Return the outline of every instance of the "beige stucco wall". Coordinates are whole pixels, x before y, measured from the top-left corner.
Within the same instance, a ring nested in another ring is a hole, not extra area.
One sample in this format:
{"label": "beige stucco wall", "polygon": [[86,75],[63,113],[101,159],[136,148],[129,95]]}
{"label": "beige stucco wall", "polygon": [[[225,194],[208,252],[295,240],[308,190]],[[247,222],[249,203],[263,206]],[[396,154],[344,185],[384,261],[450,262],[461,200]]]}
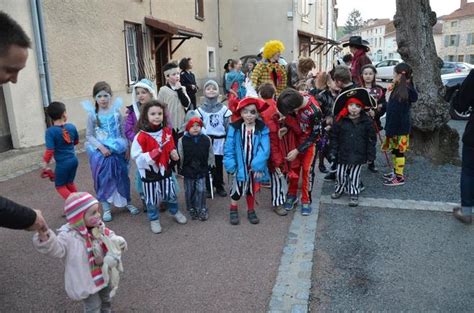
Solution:
{"label": "beige stucco wall", "polygon": [[286,48],[283,54],[286,60],[292,60],[294,48],[294,36],[293,21],[287,18],[287,12],[292,10],[291,0],[281,0],[265,1],[243,0],[238,1],[220,0],[221,26],[221,37],[223,45],[220,50],[221,57],[219,66],[221,69],[228,58],[239,58],[245,55],[253,55],[257,54],[266,41],[274,39],[282,41]]}
{"label": "beige stucco wall", "polygon": [[203,40],[193,38],[186,41],[173,56],[173,60],[178,60],[185,56],[193,57],[194,70],[199,85],[210,77],[217,74],[207,72],[207,47],[217,47],[217,34],[213,35],[217,24],[214,17],[217,13],[216,6],[212,0],[206,0],[204,8],[205,20],[201,21],[195,19],[195,8],[193,0],[169,1],[151,1],[151,11],[149,1],[114,0],[112,6],[110,1],[95,0],[85,1],[70,1],[58,2],[54,0],[44,0],[44,12],[52,81],[53,98],[66,103],[70,121],[75,124],[81,129],[85,127],[86,116],[80,104],[83,99],[90,99],[94,83],[103,80],[107,81],[111,86],[115,96],[122,96],[126,105],[131,104],[131,94],[127,93],[127,80],[126,57],[124,37],[124,21],[142,24],[142,30],[146,31],[143,17],[151,15],[159,19],[167,20],[203,33]]}
{"label": "beige stucco wall", "polygon": [[[239,58],[244,55],[257,54],[266,41],[273,39],[281,40],[285,45],[286,49],[282,55],[289,62],[297,59],[299,54],[299,43],[297,29],[310,33],[326,37],[326,14],[327,6],[326,1],[317,1],[309,7],[309,14],[307,18],[302,18],[300,14],[305,12],[302,7],[302,0],[276,0],[256,1],[250,0],[230,1],[221,1],[221,34],[222,42],[220,67],[222,67],[228,58]],[[326,56],[321,57],[323,68],[333,60],[331,52],[326,64]],[[329,37],[335,39],[335,27],[330,26]],[[334,24],[332,13],[329,13],[329,24]],[[288,13],[292,14],[292,18],[288,18]],[[311,56],[316,59],[314,52]],[[331,1],[328,6],[333,6]],[[321,24],[319,18],[323,19]]]}
{"label": "beige stucco wall", "polygon": [[[35,42],[29,52],[29,56],[25,68],[20,72],[17,84],[8,83],[3,86],[4,90],[10,129],[14,148],[24,148],[39,145],[44,142],[44,134],[45,128],[43,108],[41,101],[41,97],[37,62],[35,52]],[[0,8],[7,13],[20,24],[31,39],[33,40],[33,33],[31,21],[31,17],[28,0],[20,0],[12,1],[2,0],[0,3]]]}

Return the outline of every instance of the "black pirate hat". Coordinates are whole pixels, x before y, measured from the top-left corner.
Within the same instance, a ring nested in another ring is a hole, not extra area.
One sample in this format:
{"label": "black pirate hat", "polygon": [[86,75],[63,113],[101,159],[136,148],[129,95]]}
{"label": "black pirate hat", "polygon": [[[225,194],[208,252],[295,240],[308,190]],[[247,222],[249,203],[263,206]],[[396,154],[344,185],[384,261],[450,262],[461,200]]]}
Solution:
{"label": "black pirate hat", "polygon": [[365,49],[365,51],[370,51],[369,42],[365,40],[363,40],[361,36],[351,36],[349,39],[349,41],[343,44],[343,47],[350,46],[360,47]]}
{"label": "black pirate hat", "polygon": [[333,116],[336,117],[340,114],[344,115],[345,110],[350,102],[354,102],[360,104],[363,109],[368,109],[375,108],[377,103],[376,101],[369,93],[365,88],[355,88],[346,91],[340,94],[336,99],[333,108]]}

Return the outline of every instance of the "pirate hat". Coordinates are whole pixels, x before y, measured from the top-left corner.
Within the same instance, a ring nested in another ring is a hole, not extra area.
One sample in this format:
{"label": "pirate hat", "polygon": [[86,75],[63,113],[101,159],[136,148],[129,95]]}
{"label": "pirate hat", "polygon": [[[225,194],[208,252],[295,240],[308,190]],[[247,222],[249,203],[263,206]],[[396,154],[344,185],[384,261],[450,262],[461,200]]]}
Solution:
{"label": "pirate hat", "polygon": [[240,111],[245,107],[253,104],[255,105],[258,112],[261,112],[268,108],[268,105],[263,99],[254,97],[244,97],[238,104],[236,109],[236,113],[240,114]]}
{"label": "pirate hat", "polygon": [[368,109],[376,107],[376,101],[368,92],[365,88],[355,88],[346,91],[342,93],[336,98],[333,109],[333,116],[338,117],[340,114],[345,115],[344,111],[347,111],[347,107],[349,103],[356,103],[361,105],[362,109]]}
{"label": "pirate hat", "polygon": [[349,39],[349,41],[343,44],[343,47],[350,46],[360,47],[365,49],[365,51],[370,51],[369,42],[365,40],[363,40],[361,36],[351,36]]}

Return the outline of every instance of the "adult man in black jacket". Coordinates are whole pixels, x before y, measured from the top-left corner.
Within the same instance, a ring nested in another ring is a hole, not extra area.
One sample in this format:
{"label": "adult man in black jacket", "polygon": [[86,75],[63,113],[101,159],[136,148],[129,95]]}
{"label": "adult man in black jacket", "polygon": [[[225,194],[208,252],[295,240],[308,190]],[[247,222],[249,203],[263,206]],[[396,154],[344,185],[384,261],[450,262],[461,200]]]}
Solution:
{"label": "adult man in black jacket", "polygon": [[[0,84],[11,82],[16,84],[19,71],[25,67],[26,62],[28,55],[28,49],[31,45],[30,40],[23,30],[20,25],[16,23],[13,19],[4,12],[0,11]],[[16,203],[4,197],[0,196],[0,227],[5,227],[15,229],[20,229],[37,230],[47,228],[46,223],[40,211],[31,209]]]}
{"label": "adult man in black jacket", "polygon": [[[462,153],[461,186],[461,208],[455,208],[453,211],[455,217],[462,222],[468,224],[472,224],[472,216],[474,204],[474,112],[472,112],[466,126],[462,140],[463,144]],[[457,96],[454,102],[454,107],[458,112],[467,111],[469,108],[474,109],[474,70],[471,70],[469,74],[461,86]]]}

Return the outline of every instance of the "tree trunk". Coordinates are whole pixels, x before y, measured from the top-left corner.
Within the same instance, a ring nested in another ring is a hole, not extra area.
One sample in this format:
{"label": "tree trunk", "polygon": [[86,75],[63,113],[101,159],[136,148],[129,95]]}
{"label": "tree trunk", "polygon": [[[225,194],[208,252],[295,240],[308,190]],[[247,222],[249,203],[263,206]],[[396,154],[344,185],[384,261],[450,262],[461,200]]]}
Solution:
{"label": "tree trunk", "polygon": [[[432,28],[437,22],[436,13],[431,11],[429,0],[396,0],[396,13],[394,17],[394,25],[396,29],[396,37],[399,53],[404,61],[411,65],[413,69],[413,79],[419,94],[418,101],[413,104],[411,115],[413,130],[411,136],[411,149],[414,153],[423,155],[436,162],[455,162],[458,157],[459,136],[456,130],[451,129],[447,124],[450,118],[449,111],[449,104],[443,99],[444,87],[442,83],[440,69],[443,62],[437,55],[433,37]],[[454,139],[456,136],[458,140],[445,141],[445,138]],[[448,156],[445,151],[449,151]]]}

